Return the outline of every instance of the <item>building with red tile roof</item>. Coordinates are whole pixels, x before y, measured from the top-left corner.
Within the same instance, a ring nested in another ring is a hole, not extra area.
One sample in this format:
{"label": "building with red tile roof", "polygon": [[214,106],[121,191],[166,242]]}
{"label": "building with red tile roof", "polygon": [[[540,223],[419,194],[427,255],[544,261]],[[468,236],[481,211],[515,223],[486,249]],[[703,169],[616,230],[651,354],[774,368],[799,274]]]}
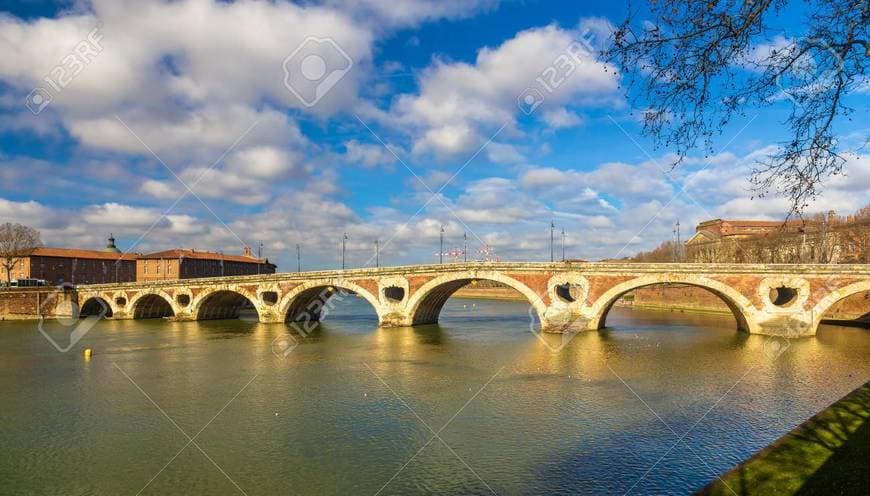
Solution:
{"label": "building with red tile roof", "polygon": [[241,275],[270,274],[276,272],[276,265],[271,263],[268,259],[254,257],[251,253],[250,249],[246,247],[242,255],[229,254],[191,249],[171,249],[138,256],[136,263],[136,281],[148,281]]}

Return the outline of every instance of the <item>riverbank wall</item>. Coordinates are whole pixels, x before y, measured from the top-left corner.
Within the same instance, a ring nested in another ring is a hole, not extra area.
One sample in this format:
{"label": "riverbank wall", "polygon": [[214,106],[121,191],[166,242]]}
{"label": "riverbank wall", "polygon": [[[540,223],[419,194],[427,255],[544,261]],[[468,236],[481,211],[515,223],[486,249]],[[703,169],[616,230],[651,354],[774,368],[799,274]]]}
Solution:
{"label": "riverbank wall", "polygon": [[866,494],[870,484],[870,475],[867,470],[867,461],[870,456],[870,386],[868,382],[798,426],[696,493],[705,496],[722,496],[735,494],[780,495],[829,495]]}
{"label": "riverbank wall", "polygon": [[74,291],[59,291],[53,288],[11,288],[0,291],[0,320],[20,320],[37,319],[41,316],[46,317],[52,317],[71,316],[71,306],[78,302]]}

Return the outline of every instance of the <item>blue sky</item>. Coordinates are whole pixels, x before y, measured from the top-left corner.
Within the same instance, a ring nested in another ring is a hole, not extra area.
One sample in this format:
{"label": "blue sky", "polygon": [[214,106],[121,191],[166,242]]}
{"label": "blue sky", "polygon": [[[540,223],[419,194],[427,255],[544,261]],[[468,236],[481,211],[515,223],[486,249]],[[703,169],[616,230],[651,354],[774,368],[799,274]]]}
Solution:
{"label": "blue sky", "polygon": [[[780,218],[788,206],[781,198],[754,199],[746,178],[754,162],[768,155],[786,134],[781,124],[790,109],[787,98],[750,112],[723,130],[709,159],[700,150],[674,171],[667,170],[672,155],[641,135],[638,114],[623,91],[624,75],[589,52],[574,52],[574,70],[551,92],[535,81],[584,38],[597,49],[626,12],[624,4],[596,2],[383,0],[306,2],[124,2],[101,0],[90,2],[18,2],[0,18],[0,220],[26,223],[40,229],[45,245],[99,248],[113,231],[122,249],[143,252],[179,246],[235,252],[263,241],[264,253],[286,270],[295,268],[295,244],[300,243],[307,268],[336,267],[342,233],[348,232],[348,263],[352,266],[372,265],[374,240],[380,239],[384,264],[435,262],[441,224],[445,226],[446,248],[458,246],[467,232],[471,258],[485,242],[503,260],[548,260],[549,222],[565,229],[568,257],[592,259],[629,255],[667,240],[678,217],[687,236],[697,222],[711,218]],[[852,212],[870,198],[870,161],[860,153],[847,164],[845,176],[832,179],[813,209]],[[845,149],[861,144],[867,135],[867,92],[857,92],[850,102],[859,111],[838,130]],[[776,29],[757,40],[756,49],[801,37],[800,6],[790,7],[774,23]],[[314,103],[306,92],[324,81],[298,79],[311,54],[341,76]],[[531,87],[544,99],[528,116],[517,101]],[[47,105],[33,101],[33,90],[51,97]]]}

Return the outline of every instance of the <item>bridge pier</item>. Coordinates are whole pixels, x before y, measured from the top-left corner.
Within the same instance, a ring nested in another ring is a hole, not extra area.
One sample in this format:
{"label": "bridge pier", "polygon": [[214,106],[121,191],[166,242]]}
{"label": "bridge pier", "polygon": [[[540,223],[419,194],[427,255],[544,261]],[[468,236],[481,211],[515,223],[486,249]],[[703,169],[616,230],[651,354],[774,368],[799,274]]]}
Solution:
{"label": "bridge pier", "polygon": [[[544,310],[544,314],[541,318],[540,327],[541,332],[558,334],[565,333],[576,333],[588,330],[595,330],[592,320],[579,310],[574,310],[562,305],[551,305]],[[530,315],[534,310],[530,308]]]}
{"label": "bridge pier", "polygon": [[755,329],[748,331],[755,334],[785,337],[799,337],[815,335],[816,331],[812,312],[806,311],[801,309],[791,312],[780,312],[772,313],[764,311],[760,311],[755,317]]}

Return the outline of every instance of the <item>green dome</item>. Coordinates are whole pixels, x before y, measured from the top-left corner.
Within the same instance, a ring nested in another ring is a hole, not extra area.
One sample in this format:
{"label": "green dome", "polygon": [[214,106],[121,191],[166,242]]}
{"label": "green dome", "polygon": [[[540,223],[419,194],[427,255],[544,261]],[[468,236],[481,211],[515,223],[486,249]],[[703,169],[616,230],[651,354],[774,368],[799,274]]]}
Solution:
{"label": "green dome", "polygon": [[111,233],[109,239],[108,237],[108,242],[106,246],[103,251],[105,252],[116,253],[121,253],[121,250],[118,249],[115,244],[115,239]]}

